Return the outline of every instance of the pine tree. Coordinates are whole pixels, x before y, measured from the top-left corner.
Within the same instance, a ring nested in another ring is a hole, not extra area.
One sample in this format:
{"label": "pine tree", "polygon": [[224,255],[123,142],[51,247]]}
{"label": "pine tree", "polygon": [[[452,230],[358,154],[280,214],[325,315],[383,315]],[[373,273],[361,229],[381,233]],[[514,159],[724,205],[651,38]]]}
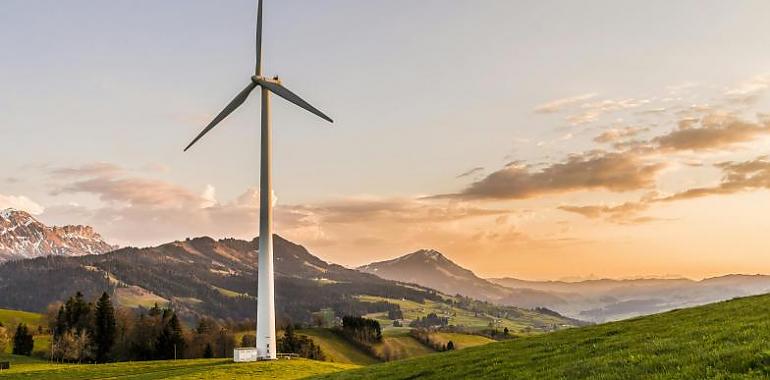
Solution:
{"label": "pine tree", "polygon": [[114,308],[110,299],[105,291],[96,303],[95,315],[94,342],[96,346],[96,358],[97,362],[103,362],[107,361],[110,352],[114,344],[116,336],[116,324]]}
{"label": "pine tree", "polygon": [[167,312],[170,316],[164,326],[158,338],[157,349],[159,358],[170,359],[177,357],[182,357],[186,346],[181,325],[176,314],[172,312]]}
{"label": "pine tree", "polygon": [[214,357],[213,348],[211,344],[212,343],[207,343],[204,350],[203,354],[203,358],[212,358]]}
{"label": "pine tree", "polygon": [[34,340],[32,335],[29,330],[26,324],[20,323],[17,328],[14,337],[13,348],[12,353],[16,355],[23,355],[30,356],[32,352],[34,344]]}

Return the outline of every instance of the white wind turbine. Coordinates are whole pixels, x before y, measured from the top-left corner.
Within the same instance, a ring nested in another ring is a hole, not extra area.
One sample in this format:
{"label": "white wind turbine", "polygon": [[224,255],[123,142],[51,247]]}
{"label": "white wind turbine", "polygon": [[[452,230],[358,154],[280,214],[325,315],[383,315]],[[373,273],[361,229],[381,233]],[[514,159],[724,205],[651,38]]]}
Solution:
{"label": "white wind turbine", "polygon": [[276,359],[273,255],[272,232],[272,194],[271,161],[272,156],[270,114],[270,96],[271,92],[328,121],[333,122],[329,117],[283,86],[277,77],[267,78],[262,75],[262,54],[261,50],[262,36],[262,0],[258,0],[256,39],[256,62],[255,73],[247,87],[238,94],[202,131],[184,150],[185,152],[202,137],[242,104],[256,87],[261,87],[261,145],[260,180],[260,217],[258,271],[258,285],[256,342],[257,356],[261,359]]}

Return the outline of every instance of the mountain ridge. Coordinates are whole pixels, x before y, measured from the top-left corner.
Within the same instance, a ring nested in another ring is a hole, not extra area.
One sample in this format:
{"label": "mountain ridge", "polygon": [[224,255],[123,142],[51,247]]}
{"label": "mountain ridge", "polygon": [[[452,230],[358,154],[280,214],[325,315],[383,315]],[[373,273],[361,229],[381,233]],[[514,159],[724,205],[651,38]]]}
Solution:
{"label": "mountain ridge", "polygon": [[477,276],[472,271],[458,265],[436,250],[428,249],[422,249],[393,259],[375,262],[355,268],[360,271],[373,274],[386,279],[417,284],[438,290],[448,294],[458,294],[499,304],[531,308],[557,305],[563,302],[557,295],[547,293],[531,289],[518,289],[510,288],[499,285]]}
{"label": "mountain ridge", "polygon": [[41,222],[27,212],[11,208],[0,210],[0,262],[14,260],[48,256],[79,256],[91,254],[102,254],[113,250],[117,247],[107,243],[92,227],[81,225],[49,226]]}

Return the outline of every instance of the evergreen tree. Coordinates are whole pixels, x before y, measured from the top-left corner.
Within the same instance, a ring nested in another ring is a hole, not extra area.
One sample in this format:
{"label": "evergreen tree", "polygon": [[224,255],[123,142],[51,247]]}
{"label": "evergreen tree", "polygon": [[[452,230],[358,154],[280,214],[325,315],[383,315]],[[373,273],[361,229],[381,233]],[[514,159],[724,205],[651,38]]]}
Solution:
{"label": "evergreen tree", "polygon": [[13,348],[12,353],[18,355],[23,355],[30,356],[32,352],[34,343],[33,337],[28,328],[26,324],[20,323],[17,328],[13,340]]}
{"label": "evergreen tree", "polygon": [[172,359],[176,357],[182,357],[186,346],[181,325],[175,313],[171,312],[165,313],[163,314],[171,314],[164,326],[158,338],[157,349],[157,353],[160,358],[167,359]]}
{"label": "evergreen tree", "polygon": [[214,356],[213,348],[211,344],[212,343],[207,343],[204,350],[203,354],[203,358],[213,358]]}
{"label": "evergreen tree", "polygon": [[444,350],[450,351],[455,349],[454,343],[450,340],[446,345],[446,349]]}
{"label": "evergreen tree", "polygon": [[116,336],[116,324],[114,308],[110,299],[105,291],[97,302],[95,313],[94,340],[96,347],[96,358],[97,362],[103,362],[107,361],[110,352],[114,344]]}
{"label": "evergreen tree", "polygon": [[74,298],[70,297],[64,306],[64,320],[66,320],[67,329],[74,329],[79,332],[88,330],[91,323],[91,314],[92,304],[85,302],[83,294],[81,292],[77,292]]}

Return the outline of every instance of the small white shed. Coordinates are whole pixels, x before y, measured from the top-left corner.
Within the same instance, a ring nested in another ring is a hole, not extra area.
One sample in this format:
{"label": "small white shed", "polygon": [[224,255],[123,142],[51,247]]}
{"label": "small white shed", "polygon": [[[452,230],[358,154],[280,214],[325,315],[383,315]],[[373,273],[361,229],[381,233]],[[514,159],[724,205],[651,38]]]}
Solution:
{"label": "small white shed", "polygon": [[257,350],[256,348],[235,348],[233,356],[234,362],[250,362],[257,361],[258,357]]}

